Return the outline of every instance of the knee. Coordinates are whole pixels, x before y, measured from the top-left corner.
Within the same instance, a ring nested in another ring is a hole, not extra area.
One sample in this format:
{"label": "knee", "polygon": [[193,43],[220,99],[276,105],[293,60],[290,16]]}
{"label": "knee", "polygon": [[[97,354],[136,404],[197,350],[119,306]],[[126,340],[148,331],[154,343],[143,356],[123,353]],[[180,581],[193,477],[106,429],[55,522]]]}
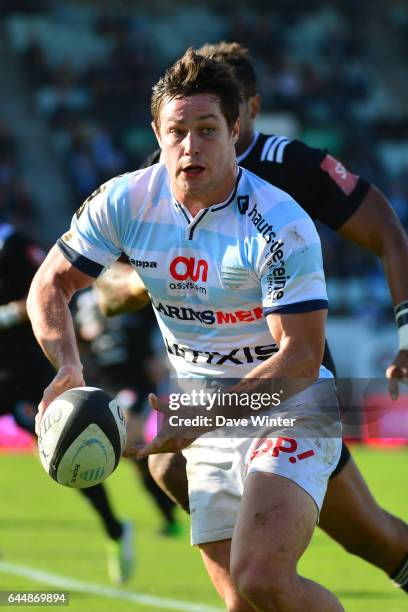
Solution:
{"label": "knee", "polygon": [[281,568],[277,562],[271,572],[265,571],[267,567],[271,568],[270,559],[268,563],[249,561],[236,564],[231,566],[231,577],[240,595],[253,606],[262,608],[268,602],[268,610],[275,611],[281,610],[286,608],[290,602],[295,589],[296,573],[288,570],[287,566]]}

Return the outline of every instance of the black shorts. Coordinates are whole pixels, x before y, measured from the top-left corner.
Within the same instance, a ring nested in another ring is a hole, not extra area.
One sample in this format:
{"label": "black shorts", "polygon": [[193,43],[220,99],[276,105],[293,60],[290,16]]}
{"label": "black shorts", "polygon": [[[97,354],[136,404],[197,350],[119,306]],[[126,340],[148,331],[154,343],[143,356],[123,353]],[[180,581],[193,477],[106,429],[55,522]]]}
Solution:
{"label": "black shorts", "polygon": [[351,455],[349,450],[344,441],[343,439],[342,444],[341,454],[339,460],[339,461],[335,469],[330,476],[330,480],[331,479],[338,475],[346,465],[347,464],[349,460]]}
{"label": "black shorts", "polygon": [[[348,462],[350,458],[350,452],[343,439],[341,453],[339,461],[335,469],[331,474],[330,479],[331,479],[338,475],[342,470]],[[329,369],[333,374],[336,378],[336,369],[334,364],[333,359],[326,341],[324,354],[323,361],[323,365]]]}

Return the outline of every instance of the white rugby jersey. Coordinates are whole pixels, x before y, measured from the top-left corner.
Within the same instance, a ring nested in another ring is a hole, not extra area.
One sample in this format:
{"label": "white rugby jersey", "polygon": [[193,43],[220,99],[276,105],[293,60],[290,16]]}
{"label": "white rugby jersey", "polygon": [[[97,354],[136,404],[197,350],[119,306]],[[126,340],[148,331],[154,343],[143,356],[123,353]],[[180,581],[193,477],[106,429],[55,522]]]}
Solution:
{"label": "white rugby jersey", "polygon": [[[234,189],[227,201],[202,210],[194,218],[173,196],[166,167],[160,163],[148,168],[114,178],[100,187],[81,207],[74,216],[70,230],[57,242],[66,258],[86,274],[96,277],[124,252],[141,277],[151,297],[153,306],[171,361],[179,376],[210,376],[240,378],[278,350],[268,328],[265,316],[270,313],[298,313],[328,308],[320,241],[312,220],[289,195],[246,170],[239,168]],[[331,376],[322,366],[321,377]]]}

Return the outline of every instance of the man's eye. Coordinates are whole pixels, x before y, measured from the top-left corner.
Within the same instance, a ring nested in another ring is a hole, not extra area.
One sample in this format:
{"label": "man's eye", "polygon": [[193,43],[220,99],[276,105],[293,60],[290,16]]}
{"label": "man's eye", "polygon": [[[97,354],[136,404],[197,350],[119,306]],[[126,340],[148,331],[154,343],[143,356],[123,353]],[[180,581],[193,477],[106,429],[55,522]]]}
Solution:
{"label": "man's eye", "polygon": [[183,135],[184,131],[182,129],[176,128],[170,128],[168,132],[177,136]]}
{"label": "man's eye", "polygon": [[209,135],[215,133],[215,128],[211,127],[205,127],[207,128],[203,128],[202,131],[205,135]]}

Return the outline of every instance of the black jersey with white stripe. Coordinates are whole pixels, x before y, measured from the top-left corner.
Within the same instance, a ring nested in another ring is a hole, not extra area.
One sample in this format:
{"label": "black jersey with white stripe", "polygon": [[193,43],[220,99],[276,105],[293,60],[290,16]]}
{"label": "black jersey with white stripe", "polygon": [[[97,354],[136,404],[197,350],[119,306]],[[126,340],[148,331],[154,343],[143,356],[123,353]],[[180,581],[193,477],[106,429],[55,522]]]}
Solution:
{"label": "black jersey with white stripe", "polygon": [[[43,354],[33,335],[31,327],[28,321],[24,321],[19,324],[6,328],[0,329],[0,401],[4,399],[11,387],[14,400],[19,399],[34,399],[39,401],[44,387],[53,376],[53,370]],[[10,302],[23,300],[27,295],[33,276],[45,257],[44,251],[32,240],[27,237],[12,225],[0,222],[0,307]],[[36,396],[22,395],[22,389],[32,388],[31,381],[38,381],[38,392]],[[12,405],[0,406],[0,414],[10,409]],[[20,381],[12,388],[11,379]]]}
{"label": "black jersey with white stripe", "polygon": [[[291,140],[283,136],[255,133],[253,141],[246,151],[238,157],[238,164],[290,194],[313,219],[317,220],[337,231],[355,212],[363,200],[369,188],[368,182],[348,171],[341,162],[332,157],[326,150],[311,147],[298,140]],[[160,150],[156,150],[146,161],[143,168],[158,162],[160,158]]]}
{"label": "black jersey with white stripe", "polygon": [[290,140],[286,137],[256,133],[250,146],[238,159],[239,164],[290,194],[312,218],[318,220],[335,230],[339,229],[353,214],[362,202],[369,188],[369,183],[348,171],[341,162],[332,157],[326,150],[311,147],[298,140]]}

